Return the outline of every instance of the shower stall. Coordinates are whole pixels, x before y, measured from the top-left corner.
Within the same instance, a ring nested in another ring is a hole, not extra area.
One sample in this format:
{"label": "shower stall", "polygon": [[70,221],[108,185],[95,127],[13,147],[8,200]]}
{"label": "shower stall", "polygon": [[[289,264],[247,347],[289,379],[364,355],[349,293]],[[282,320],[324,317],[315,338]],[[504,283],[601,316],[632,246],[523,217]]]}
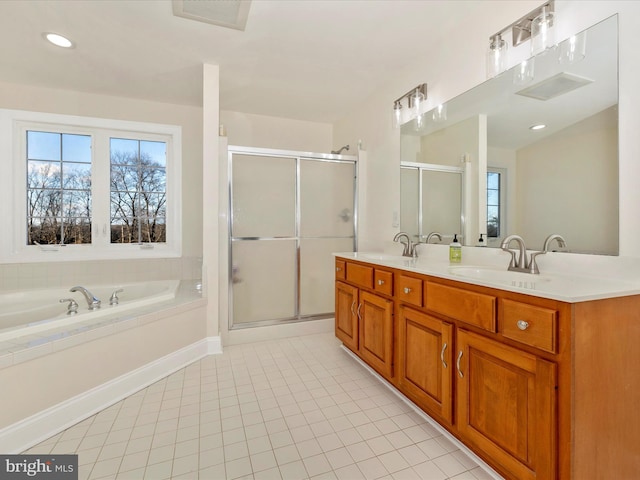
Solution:
{"label": "shower stall", "polygon": [[332,252],[355,251],[357,212],[356,198],[357,180],[357,160],[356,156],[317,154],[230,146],[228,150],[229,171],[229,329],[233,329],[312,319],[328,318],[334,315],[334,277]]}

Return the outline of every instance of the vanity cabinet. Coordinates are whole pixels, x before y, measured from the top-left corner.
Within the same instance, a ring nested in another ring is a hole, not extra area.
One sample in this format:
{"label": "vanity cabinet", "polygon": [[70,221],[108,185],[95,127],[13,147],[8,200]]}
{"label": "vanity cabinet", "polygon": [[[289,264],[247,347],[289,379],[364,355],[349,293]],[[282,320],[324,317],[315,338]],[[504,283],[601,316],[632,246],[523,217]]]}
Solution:
{"label": "vanity cabinet", "polygon": [[[336,260],[336,314],[335,329],[336,337],[343,341],[344,345],[357,354],[380,374],[389,379],[393,376],[393,302],[391,298],[393,285],[393,275],[390,271],[350,262],[343,266]],[[343,274],[345,282],[338,280]]]}
{"label": "vanity cabinet", "polygon": [[456,377],[457,395],[456,408],[457,428],[460,438],[481,451],[504,468],[519,480],[532,480],[538,478],[555,478],[556,422],[556,364],[482,336],[460,329],[457,333]]}
{"label": "vanity cabinet", "polygon": [[342,270],[336,270],[336,334],[348,347],[424,411],[507,479],[528,480],[636,479],[640,470],[640,417],[632,414],[640,403],[640,389],[636,367],[640,364],[640,295],[567,302],[423,274],[401,264],[396,268],[340,257]]}
{"label": "vanity cabinet", "polygon": [[397,382],[400,390],[422,409],[449,425],[453,424],[453,365],[452,358],[454,325],[402,304],[399,308],[398,323],[398,336],[397,340],[399,361]]}

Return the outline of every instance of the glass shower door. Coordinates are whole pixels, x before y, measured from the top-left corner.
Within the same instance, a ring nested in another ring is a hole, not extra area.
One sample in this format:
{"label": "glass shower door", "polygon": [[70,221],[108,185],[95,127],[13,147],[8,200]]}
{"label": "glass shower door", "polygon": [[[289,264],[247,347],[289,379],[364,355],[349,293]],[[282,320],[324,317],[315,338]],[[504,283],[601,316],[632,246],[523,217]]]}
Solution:
{"label": "glass shower door", "polygon": [[232,309],[230,327],[234,328],[334,316],[333,252],[355,250],[355,161],[339,161],[310,157],[238,152],[230,151],[230,202],[231,206],[230,237],[230,302]]}
{"label": "glass shower door", "polygon": [[232,163],[232,222],[231,226],[232,294],[233,326],[244,324],[291,317],[296,314],[296,269],[296,158],[270,157],[250,155],[234,155]]}

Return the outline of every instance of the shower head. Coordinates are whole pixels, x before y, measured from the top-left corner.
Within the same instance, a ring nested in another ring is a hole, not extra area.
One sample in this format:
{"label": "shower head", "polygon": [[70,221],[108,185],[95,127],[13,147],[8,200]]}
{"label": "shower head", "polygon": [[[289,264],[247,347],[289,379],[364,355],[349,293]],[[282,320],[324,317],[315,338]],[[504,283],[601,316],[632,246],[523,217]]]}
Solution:
{"label": "shower head", "polygon": [[350,147],[349,145],[345,145],[338,150],[333,150],[332,149],[331,154],[335,154],[340,155],[343,150],[347,150],[348,151]]}

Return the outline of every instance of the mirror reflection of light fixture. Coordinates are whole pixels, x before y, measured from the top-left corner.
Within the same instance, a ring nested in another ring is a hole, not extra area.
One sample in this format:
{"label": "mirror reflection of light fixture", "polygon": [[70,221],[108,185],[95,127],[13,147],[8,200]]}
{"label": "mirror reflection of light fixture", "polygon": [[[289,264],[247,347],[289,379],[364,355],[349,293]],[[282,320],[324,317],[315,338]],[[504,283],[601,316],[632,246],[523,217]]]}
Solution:
{"label": "mirror reflection of light fixture", "polygon": [[422,111],[421,113],[422,106],[427,97],[427,84],[425,83],[415,87],[405,94],[394,101],[394,113],[393,122],[394,128],[399,128],[402,123],[402,100],[407,99],[408,108],[411,110],[411,116],[416,119],[416,128],[421,128],[422,124]]}
{"label": "mirror reflection of light fixture", "polygon": [[513,83],[517,85],[522,85],[527,83],[533,80],[534,76],[535,58],[533,57],[528,59],[521,62],[514,70]]}
{"label": "mirror reflection of light fixture", "polygon": [[586,56],[586,38],[587,32],[585,31],[571,37],[560,44],[559,62],[562,64],[572,64],[581,61]]}
{"label": "mirror reflection of light fixture", "polygon": [[446,121],[447,117],[447,108],[446,104],[439,104],[433,111],[432,116],[432,120],[437,123],[438,122],[442,122]]}
{"label": "mirror reflection of light fixture", "polygon": [[504,71],[506,67],[507,49],[507,43],[502,38],[501,34],[497,34],[490,38],[490,44],[487,53],[487,78],[492,78]]}

